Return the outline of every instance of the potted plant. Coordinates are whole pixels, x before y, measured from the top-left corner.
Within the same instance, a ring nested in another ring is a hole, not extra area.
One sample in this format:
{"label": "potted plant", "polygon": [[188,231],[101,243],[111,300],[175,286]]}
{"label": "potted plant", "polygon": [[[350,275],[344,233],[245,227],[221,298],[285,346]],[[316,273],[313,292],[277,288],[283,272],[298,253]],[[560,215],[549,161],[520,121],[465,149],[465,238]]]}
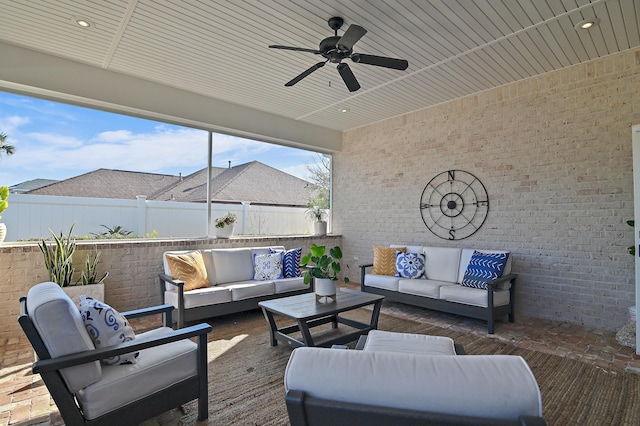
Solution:
{"label": "potted plant", "polygon": [[[0,186],[0,214],[7,209],[8,205],[9,188],[6,186]],[[6,236],[6,226],[4,223],[0,223],[0,243],[2,243]],[[3,216],[0,216],[0,220],[1,218]]]}
{"label": "potted plant", "polygon": [[305,212],[305,217],[310,221],[314,223],[314,236],[321,236],[326,235],[327,231],[327,227],[328,211],[319,207],[320,206],[314,205],[316,206],[310,206]]}
{"label": "potted plant", "polygon": [[[314,244],[311,245],[310,252],[301,258],[301,267],[306,270],[303,273],[304,283],[309,285],[313,277],[316,301],[323,297],[332,297],[335,302],[336,290],[336,282],[341,271],[341,266],[342,252],[340,247],[336,246],[330,249],[327,254],[325,246],[321,246]],[[344,282],[349,282],[348,277],[344,277]]]}
{"label": "potted plant", "polygon": [[56,283],[62,287],[75,303],[77,304],[81,295],[86,295],[98,300],[104,301],[104,281],[108,275],[107,271],[98,279],[97,267],[99,262],[100,252],[96,252],[94,256],[87,254],[85,262],[85,267],[79,280],[73,281],[75,270],[73,263],[73,256],[76,250],[76,239],[72,234],[74,225],[72,225],[67,236],[61,232],[59,236],[51,232],[53,236],[53,244],[48,245],[44,239],[38,245],[43,255],[43,261],[49,275],[49,280]]}
{"label": "potted plant", "polygon": [[225,216],[219,217],[215,220],[216,233],[216,238],[229,238],[233,233],[237,217],[235,213],[229,212]]}

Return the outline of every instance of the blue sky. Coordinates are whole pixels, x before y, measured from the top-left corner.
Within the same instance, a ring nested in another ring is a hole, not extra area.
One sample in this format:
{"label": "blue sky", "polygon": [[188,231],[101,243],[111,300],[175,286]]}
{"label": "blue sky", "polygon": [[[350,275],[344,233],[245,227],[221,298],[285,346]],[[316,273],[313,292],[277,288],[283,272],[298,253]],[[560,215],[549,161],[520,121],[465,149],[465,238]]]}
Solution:
{"label": "blue sky", "polygon": [[[173,125],[12,94],[0,92],[0,132],[9,135],[5,142],[15,146],[15,153],[11,156],[2,155],[0,159],[0,185],[12,185],[38,178],[62,180],[101,168],[157,173],[187,175],[205,167],[207,163],[207,132]],[[255,160],[304,179],[308,174],[306,164],[316,163],[317,153],[220,134],[213,134],[214,166],[227,167],[230,160],[234,166]]]}

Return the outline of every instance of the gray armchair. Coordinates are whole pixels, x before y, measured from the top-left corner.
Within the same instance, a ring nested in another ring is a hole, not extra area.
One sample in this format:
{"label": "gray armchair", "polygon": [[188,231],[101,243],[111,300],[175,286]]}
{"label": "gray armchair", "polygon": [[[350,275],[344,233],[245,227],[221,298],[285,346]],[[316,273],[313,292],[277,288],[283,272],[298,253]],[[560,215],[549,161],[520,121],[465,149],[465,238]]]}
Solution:
{"label": "gray armchair", "polygon": [[[133,340],[96,350],[78,309],[57,284],[49,282],[36,285],[30,289],[27,296],[20,299],[21,311],[19,322],[35,351],[37,358],[33,365],[33,372],[40,374],[67,425],[93,425],[136,424],[170,410],[194,399],[198,399],[198,421],[208,418],[207,334],[212,328],[207,324],[200,324],[174,331],[171,327],[172,305],[166,305],[122,313],[129,319],[152,314],[164,314],[166,326],[139,334]],[[99,361],[132,352],[139,352],[136,364],[104,365]],[[189,339],[197,337],[197,343]]]}

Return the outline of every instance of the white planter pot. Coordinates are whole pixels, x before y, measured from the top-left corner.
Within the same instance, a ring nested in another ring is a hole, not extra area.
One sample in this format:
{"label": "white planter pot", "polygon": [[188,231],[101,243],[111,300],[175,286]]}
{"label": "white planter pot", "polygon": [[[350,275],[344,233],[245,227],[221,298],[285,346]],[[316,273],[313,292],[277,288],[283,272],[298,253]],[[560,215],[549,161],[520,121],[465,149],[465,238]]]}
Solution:
{"label": "white planter pot", "polygon": [[319,222],[315,222],[314,225],[314,236],[323,236],[327,234],[327,222],[321,221]]}
{"label": "white planter pot", "polygon": [[6,236],[7,229],[5,224],[4,223],[0,223],[0,242],[1,244],[4,240]]}
{"label": "white planter pot", "polygon": [[216,232],[216,237],[219,238],[229,238],[232,236],[234,229],[235,225],[228,225],[221,228],[215,228]]}
{"label": "white planter pot", "polygon": [[335,303],[336,297],[336,293],[337,289],[336,286],[337,280],[314,278],[314,288],[316,296],[316,302],[325,297],[328,302],[331,298]]}
{"label": "white planter pot", "polygon": [[71,298],[76,305],[78,304],[82,295],[84,295],[95,299],[104,302],[104,283],[99,283],[101,284],[97,284],[70,286],[62,287],[63,291]]}

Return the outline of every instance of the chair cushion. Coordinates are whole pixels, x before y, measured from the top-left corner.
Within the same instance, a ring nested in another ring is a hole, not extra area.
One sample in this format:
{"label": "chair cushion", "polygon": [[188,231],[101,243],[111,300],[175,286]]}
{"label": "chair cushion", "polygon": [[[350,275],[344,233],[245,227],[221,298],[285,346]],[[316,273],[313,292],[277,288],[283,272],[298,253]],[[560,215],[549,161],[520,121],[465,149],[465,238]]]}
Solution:
{"label": "chair cushion", "polygon": [[253,279],[261,281],[280,279],[283,278],[283,252],[275,252],[277,253],[258,254],[254,253],[253,256],[254,272]]}
{"label": "chair cushion", "polygon": [[449,337],[417,334],[392,332],[377,330],[371,330],[368,334],[363,350],[368,351],[381,351],[407,353],[430,355],[456,355],[454,340]]}
{"label": "chair cushion", "polygon": [[396,251],[402,252],[406,252],[406,247],[399,247],[395,248],[379,246],[373,246],[374,256],[372,274],[377,275],[382,275],[395,276],[396,272]]}
{"label": "chair cushion", "polygon": [[509,254],[505,252],[501,253],[486,253],[475,251],[470,260],[461,285],[468,287],[483,289],[487,289],[487,282],[491,281],[501,276],[504,270]]}
{"label": "chair cushion", "polygon": [[[103,372],[102,379],[78,392],[78,400],[83,409],[85,417],[91,420],[131,402],[150,395],[161,389],[165,388],[187,378],[197,375],[197,344],[187,339],[156,347],[141,350],[136,364],[130,364],[103,366]],[[171,332],[170,328],[163,327],[140,334],[137,338],[158,337]]]}
{"label": "chair cushion", "polygon": [[191,290],[199,288],[209,287],[209,282],[208,277],[202,254],[199,250],[186,253],[176,254],[167,253],[165,256],[172,278],[179,280],[184,281],[184,290]]}
{"label": "chair cushion", "polygon": [[[40,336],[47,350],[52,358],[95,349],[94,345],[86,329],[80,313],[78,309],[71,300],[57,284],[52,282],[46,282],[33,286],[27,293],[27,307],[29,316]],[[61,373],[70,391],[74,394],[80,389],[99,380],[102,373],[101,364],[98,361],[68,368],[62,369]]]}
{"label": "chair cushion", "polygon": [[542,416],[542,404],[540,392],[535,378],[528,365],[520,356],[502,355],[445,356],[373,351],[333,350],[314,347],[301,347],[293,350],[286,368],[284,382],[286,391],[297,390],[305,392],[309,396],[347,403],[356,403],[395,408],[516,421],[521,416]]}
{"label": "chair cushion", "polygon": [[425,268],[425,256],[421,253],[407,253],[396,251],[396,272],[395,276],[404,278],[415,279],[421,278],[424,276]]}
{"label": "chair cushion", "polygon": [[[126,318],[116,310],[105,303],[95,299],[82,295],[79,304],[79,309],[85,326],[96,348],[103,348],[134,340],[135,338],[135,331],[130,327]],[[101,360],[103,363],[108,365],[130,363],[135,363],[139,352],[133,352]]]}

